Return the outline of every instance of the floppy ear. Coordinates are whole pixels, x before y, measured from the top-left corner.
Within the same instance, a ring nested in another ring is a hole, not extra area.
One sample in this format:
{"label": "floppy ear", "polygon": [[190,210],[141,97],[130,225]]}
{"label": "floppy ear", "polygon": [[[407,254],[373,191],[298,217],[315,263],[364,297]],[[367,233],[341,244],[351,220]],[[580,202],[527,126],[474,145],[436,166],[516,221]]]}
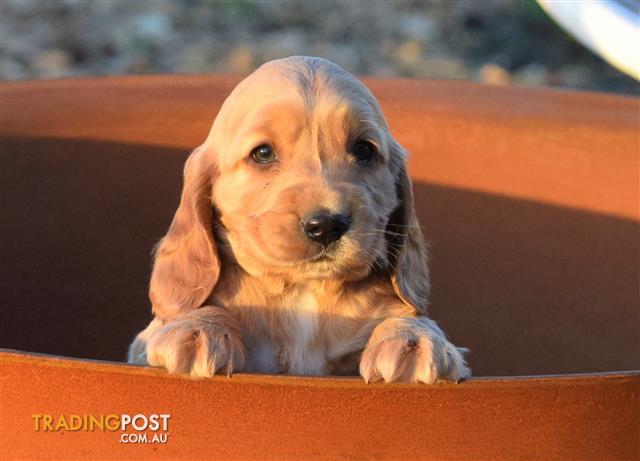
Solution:
{"label": "floppy ear", "polygon": [[154,262],[149,292],[154,314],[163,319],[171,318],[201,306],[212,291],[220,273],[220,263],[215,244],[212,227],[213,211],[211,199],[211,189],[216,167],[208,157],[206,144],[195,149],[187,159],[184,170],[184,183],[180,203],[166,236],[157,245],[154,254]]}
{"label": "floppy ear", "polygon": [[393,139],[391,145],[392,170],[396,176],[395,188],[399,204],[392,214],[387,226],[388,258],[392,269],[391,281],[397,295],[407,304],[412,306],[421,314],[426,315],[430,287],[427,246],[414,209],[412,183],[407,173],[406,164],[407,155],[403,148]]}

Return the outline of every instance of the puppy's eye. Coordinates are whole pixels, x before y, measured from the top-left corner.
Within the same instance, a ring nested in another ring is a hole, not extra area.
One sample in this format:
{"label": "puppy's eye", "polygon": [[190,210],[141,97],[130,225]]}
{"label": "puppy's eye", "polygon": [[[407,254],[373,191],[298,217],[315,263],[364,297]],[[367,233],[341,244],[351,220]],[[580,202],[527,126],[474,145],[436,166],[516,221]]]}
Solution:
{"label": "puppy's eye", "polygon": [[364,163],[368,162],[373,159],[377,152],[377,148],[372,142],[364,140],[360,140],[355,143],[351,151],[352,154],[359,162]]}
{"label": "puppy's eye", "polygon": [[272,147],[267,144],[263,144],[258,146],[251,151],[251,158],[256,162],[262,164],[266,164],[274,162],[277,158],[275,152]]}

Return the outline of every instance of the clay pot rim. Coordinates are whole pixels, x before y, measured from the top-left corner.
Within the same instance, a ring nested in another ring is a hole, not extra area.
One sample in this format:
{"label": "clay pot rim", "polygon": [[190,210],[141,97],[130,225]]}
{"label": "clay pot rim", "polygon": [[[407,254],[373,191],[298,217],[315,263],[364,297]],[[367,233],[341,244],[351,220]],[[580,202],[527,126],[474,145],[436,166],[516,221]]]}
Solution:
{"label": "clay pot rim", "polygon": [[[37,364],[49,367],[64,368],[71,368],[102,373],[117,373],[123,375],[141,375],[164,379],[173,379],[192,380],[187,375],[171,375],[161,368],[128,364],[119,362],[96,359],[77,358],[65,356],[0,348],[0,363],[8,365],[14,363]],[[552,374],[501,376],[483,376],[475,377],[458,384],[445,382],[437,383],[436,387],[456,388],[462,384],[466,388],[492,388],[505,385],[525,386],[551,384],[556,385],[564,382],[574,384],[578,381],[587,381],[592,382],[640,377],[640,368],[631,370],[615,370],[603,372]],[[197,380],[201,382],[232,379],[235,384],[267,383],[284,386],[288,385],[303,386],[368,388],[380,384],[366,384],[357,376],[325,376],[321,377],[286,375],[236,373],[231,378],[221,375],[208,380]],[[393,383],[391,387],[403,388],[408,387],[432,387],[419,384]]]}

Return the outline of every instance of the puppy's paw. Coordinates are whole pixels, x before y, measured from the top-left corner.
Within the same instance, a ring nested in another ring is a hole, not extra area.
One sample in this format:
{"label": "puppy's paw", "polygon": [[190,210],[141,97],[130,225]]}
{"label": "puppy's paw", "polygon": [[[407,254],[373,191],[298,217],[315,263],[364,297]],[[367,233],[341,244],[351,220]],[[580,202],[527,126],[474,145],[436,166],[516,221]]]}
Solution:
{"label": "puppy's paw", "polygon": [[235,371],[241,370],[244,366],[246,352],[235,321],[230,315],[221,309],[212,307],[202,307],[165,324],[149,337],[146,346],[146,360],[149,365],[165,367],[170,373],[181,373],[188,374],[194,377],[210,377],[217,373],[224,373],[229,376]]}
{"label": "puppy's paw", "polygon": [[470,371],[465,362],[463,355],[467,349],[458,348],[449,342],[440,328],[431,320],[425,317],[418,318],[389,318],[376,327],[362,355],[360,363],[360,373],[367,383],[382,380],[388,383],[392,382],[423,383],[432,384],[439,379],[448,380],[457,382],[470,376]]}
{"label": "puppy's paw", "polygon": [[147,363],[147,359],[146,350],[148,341],[163,325],[162,321],[156,318],[154,318],[147,327],[147,328],[139,333],[129,347],[127,357],[127,364],[146,365]]}

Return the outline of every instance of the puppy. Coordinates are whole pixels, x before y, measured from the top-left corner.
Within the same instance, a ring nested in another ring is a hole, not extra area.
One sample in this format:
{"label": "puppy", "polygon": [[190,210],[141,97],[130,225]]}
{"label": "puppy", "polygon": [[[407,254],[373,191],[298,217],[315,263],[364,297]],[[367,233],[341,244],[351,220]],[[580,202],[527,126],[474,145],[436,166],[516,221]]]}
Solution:
{"label": "puppy", "polygon": [[437,324],[426,316],[429,282],[426,245],[413,208],[412,186],[406,170],[406,153],[392,136],[377,101],[362,83],[333,63],[319,58],[292,57],[268,62],[242,81],[224,102],[205,142],[193,151],[186,163],[180,204],[168,232],[156,248],[149,292],[155,318],[135,339],[129,350],[128,362],[164,367],[173,373],[186,373],[198,378],[236,371],[306,375],[359,374],[367,381],[434,383],[438,379],[458,381],[470,375],[463,357],[465,350],[451,344]]}

